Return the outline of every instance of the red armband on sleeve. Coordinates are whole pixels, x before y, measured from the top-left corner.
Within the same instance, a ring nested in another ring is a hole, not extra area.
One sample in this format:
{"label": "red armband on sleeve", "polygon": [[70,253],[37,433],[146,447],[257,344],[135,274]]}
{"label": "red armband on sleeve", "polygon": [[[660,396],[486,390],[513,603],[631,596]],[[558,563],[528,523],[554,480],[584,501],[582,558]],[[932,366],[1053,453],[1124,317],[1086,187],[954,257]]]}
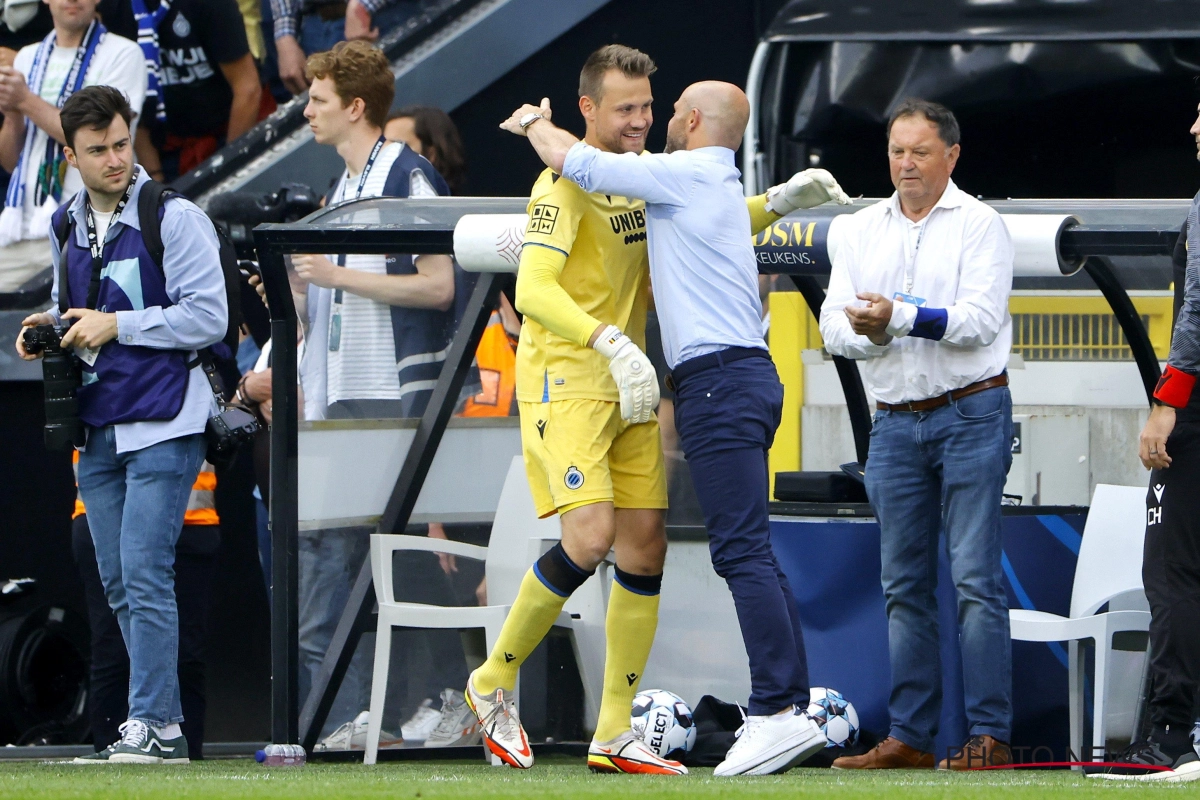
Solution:
{"label": "red armband on sleeve", "polygon": [[1168,364],[1160,378],[1154,393],[1154,397],[1167,405],[1177,408],[1183,408],[1187,406],[1198,376],[1177,369]]}

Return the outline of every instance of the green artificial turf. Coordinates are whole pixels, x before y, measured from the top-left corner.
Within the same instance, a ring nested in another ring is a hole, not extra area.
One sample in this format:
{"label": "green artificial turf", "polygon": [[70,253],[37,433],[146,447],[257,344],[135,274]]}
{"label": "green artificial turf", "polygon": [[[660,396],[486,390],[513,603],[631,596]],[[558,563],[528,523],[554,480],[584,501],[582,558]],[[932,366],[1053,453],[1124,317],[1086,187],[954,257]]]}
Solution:
{"label": "green artificial turf", "polygon": [[708,769],[696,770],[686,778],[592,775],[577,758],[547,757],[528,772],[489,767],[478,762],[391,762],[372,767],[355,764],[310,764],[301,768],[266,768],[250,760],[214,760],[182,767],[76,766],[60,762],[0,763],[0,797],[9,798],[232,798],[286,798],[290,800],[350,798],[610,798],[626,800],[642,797],[713,798],[774,798],[810,796],[880,800],[884,798],[1043,798],[1200,796],[1200,783],[1148,785],[1087,779],[1067,771],[1013,771],[960,774],[925,772],[848,773],[825,770],[794,770],[786,775],[755,778],[716,779]]}

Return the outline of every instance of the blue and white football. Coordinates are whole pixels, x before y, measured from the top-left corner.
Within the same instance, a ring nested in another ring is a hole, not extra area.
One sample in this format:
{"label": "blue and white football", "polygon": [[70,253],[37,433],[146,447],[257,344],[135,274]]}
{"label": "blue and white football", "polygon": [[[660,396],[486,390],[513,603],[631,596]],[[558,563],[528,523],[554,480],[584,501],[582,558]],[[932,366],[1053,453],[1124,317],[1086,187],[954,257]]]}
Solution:
{"label": "blue and white football", "polygon": [[839,692],[833,689],[815,687],[810,689],[810,703],[807,710],[808,714],[819,726],[827,739],[827,747],[843,747],[852,746],[857,742],[859,734],[859,720],[853,705]]}
{"label": "blue and white football", "polygon": [[661,757],[676,758],[690,751],[696,742],[697,733],[690,707],[678,696],[668,691],[657,689],[639,691],[633,700],[631,714],[631,727],[634,733]]}

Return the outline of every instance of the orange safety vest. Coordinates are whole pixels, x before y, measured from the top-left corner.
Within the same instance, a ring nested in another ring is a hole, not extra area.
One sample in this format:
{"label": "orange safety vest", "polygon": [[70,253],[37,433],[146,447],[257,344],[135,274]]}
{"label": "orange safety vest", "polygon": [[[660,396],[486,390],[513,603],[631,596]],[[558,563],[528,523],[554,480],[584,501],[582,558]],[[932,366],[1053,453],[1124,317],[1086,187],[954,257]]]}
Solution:
{"label": "orange safety vest", "polygon": [[483,389],[473,397],[467,399],[462,413],[463,417],[501,417],[510,415],[515,389],[515,353],[497,311],[493,312],[482,336],[476,354],[476,361]]}
{"label": "orange safety vest", "polygon": [[[212,465],[205,461],[192,488],[183,525],[198,525],[202,526],[219,525],[220,521],[215,506],[215,490],[217,482]],[[79,452],[74,450],[72,461],[76,479],[77,493],[72,520],[86,513],[86,509],[78,491],[78,470]]]}

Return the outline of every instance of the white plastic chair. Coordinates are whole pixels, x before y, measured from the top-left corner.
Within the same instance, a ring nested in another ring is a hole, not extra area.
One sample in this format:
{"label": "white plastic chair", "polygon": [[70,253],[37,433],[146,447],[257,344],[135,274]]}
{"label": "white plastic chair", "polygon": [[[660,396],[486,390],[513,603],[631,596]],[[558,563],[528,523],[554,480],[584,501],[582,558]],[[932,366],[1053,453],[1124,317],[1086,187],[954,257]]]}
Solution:
{"label": "white plastic chair", "polygon": [[[1106,741],[1106,700],[1110,659],[1115,634],[1125,632],[1147,632],[1151,617],[1147,610],[1111,610],[1132,605],[1147,608],[1141,574],[1146,517],[1145,488],[1101,484],[1096,486],[1080,547],[1072,590],[1069,618],[1034,610],[1010,610],[1011,635],[1013,640],[1045,642],[1068,641],[1070,740],[1071,751],[1082,760],[1102,760]],[[1084,719],[1084,651],[1080,641],[1091,639],[1095,644],[1093,705],[1092,758],[1082,758],[1081,748]],[[1104,613],[1095,613],[1107,603],[1111,609]]]}
{"label": "white plastic chair", "polygon": [[[364,764],[376,764],[390,661],[390,643],[393,627],[457,629],[483,628],[487,652],[494,646],[526,571],[548,546],[562,537],[557,516],[538,521],[533,507],[522,458],[514,457],[500,497],[488,547],[418,536],[374,534],[371,538],[370,559],[379,608],[366,749]],[[447,607],[395,601],[391,555],[397,550],[416,550],[448,554],[484,561],[489,605],[480,607]],[[594,719],[603,680],[604,646],[603,637],[597,646],[593,632],[597,620],[602,638],[608,587],[607,562],[587,584],[574,594],[553,625],[568,629],[584,687],[588,709]],[[582,635],[584,617],[589,622],[587,635]]]}

